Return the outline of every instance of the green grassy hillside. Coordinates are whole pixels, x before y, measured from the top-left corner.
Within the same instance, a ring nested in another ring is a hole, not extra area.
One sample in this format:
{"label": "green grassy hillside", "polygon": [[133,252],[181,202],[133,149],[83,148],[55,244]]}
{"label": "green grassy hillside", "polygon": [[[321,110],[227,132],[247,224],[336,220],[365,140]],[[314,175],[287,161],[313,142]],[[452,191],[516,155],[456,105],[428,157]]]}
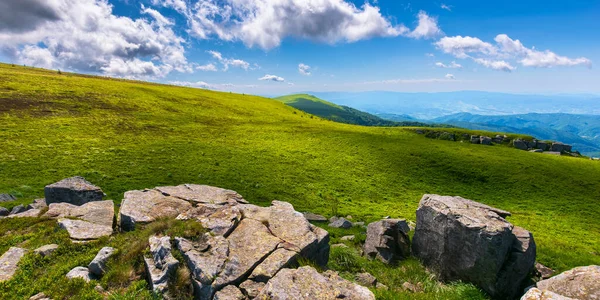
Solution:
{"label": "green grassy hillside", "polygon": [[[414,219],[418,202],[424,193],[458,195],[511,211],[510,221],[533,232],[538,246],[538,261],[561,271],[579,265],[600,264],[600,163],[582,159],[537,154],[501,146],[484,146],[430,139],[402,128],[366,127],[338,123],[317,118],[272,99],[197,89],[76,75],[0,64],[0,193],[13,193],[20,201],[0,204],[8,208],[43,196],[43,186],[77,174],[103,188],[109,198],[119,202],[126,190],[185,183],[208,184],[235,190],[253,203],[266,205],[273,199],[291,202],[299,212],[306,210],[327,215],[352,215],[355,220],[373,221],[388,216]],[[13,281],[0,284],[0,298],[27,297],[42,290],[47,291],[56,299],[69,296],[79,299],[99,298],[92,285],[67,282],[63,275],[71,268],[90,260],[94,253],[105,244],[119,245],[124,253],[140,253],[147,231],[131,233],[97,243],[65,246],[63,259],[28,259]],[[483,295],[470,285],[440,285],[434,282],[414,260],[397,267],[386,267],[363,260],[353,253],[337,250],[332,253],[330,267],[343,272],[366,268],[392,289],[388,292],[375,291],[379,297],[391,299],[479,299]],[[32,248],[50,242],[68,245],[64,231],[58,230],[55,221],[11,220],[0,220],[0,254],[16,244]],[[129,293],[139,285],[126,286],[131,279],[141,279],[139,260],[129,254],[118,259],[123,263],[101,285]],[[401,282],[409,280],[424,280],[427,293],[409,294],[400,291]],[[334,243],[348,232],[332,231]]]}
{"label": "green grassy hillside", "polygon": [[305,94],[295,94],[274,98],[280,101],[299,110],[330,120],[343,123],[367,126],[386,126],[390,127],[401,126],[429,126],[426,124],[414,121],[405,121],[399,122],[387,120],[379,117],[350,107],[337,105],[311,95]]}

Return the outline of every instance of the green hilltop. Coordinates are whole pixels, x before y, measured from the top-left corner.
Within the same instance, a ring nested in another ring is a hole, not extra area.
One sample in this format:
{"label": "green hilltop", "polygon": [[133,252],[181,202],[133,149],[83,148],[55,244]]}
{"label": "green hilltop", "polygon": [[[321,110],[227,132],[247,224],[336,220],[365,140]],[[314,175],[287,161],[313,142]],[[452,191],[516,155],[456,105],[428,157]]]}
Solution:
{"label": "green hilltop", "polygon": [[[125,191],[186,183],[208,184],[237,191],[253,204],[267,205],[273,198],[292,203],[298,211],[309,211],[326,215],[354,216],[352,220],[370,222],[388,216],[413,220],[420,198],[426,193],[457,195],[513,212],[508,221],[532,231],[537,243],[538,261],[559,271],[582,265],[600,264],[600,162],[576,158],[536,154],[502,146],[486,146],[432,139],[401,127],[369,127],[340,123],[318,118],[274,99],[183,87],[89,76],[0,64],[0,193],[12,193],[19,201],[0,203],[7,208],[42,197],[44,186],[65,178],[78,175],[101,187],[110,199],[120,202]],[[141,254],[147,246],[147,235],[168,227],[155,226],[86,244],[71,244],[64,230],[59,230],[54,220],[18,219],[0,219],[0,254],[17,245],[31,249],[50,243],[60,244],[56,258],[41,258],[28,255],[13,280],[0,283],[0,299],[26,298],[42,290],[55,299],[103,299],[94,289],[96,283],[66,280],[64,274],[74,267],[88,263],[103,245],[117,246],[121,251],[110,271],[99,283],[112,299],[138,299],[151,297],[145,288]],[[342,235],[357,234],[357,241],[348,242],[349,248],[332,250],[329,267],[348,278],[361,270],[370,272],[390,287],[389,291],[373,290],[380,299],[486,299],[485,295],[471,285],[462,283],[440,284],[413,258],[397,266],[387,266],[360,257],[356,245],[364,240],[364,231],[329,229],[333,243],[339,243]],[[424,293],[407,293],[401,287],[404,281],[423,282]],[[174,233],[189,232],[189,227],[171,223]]]}

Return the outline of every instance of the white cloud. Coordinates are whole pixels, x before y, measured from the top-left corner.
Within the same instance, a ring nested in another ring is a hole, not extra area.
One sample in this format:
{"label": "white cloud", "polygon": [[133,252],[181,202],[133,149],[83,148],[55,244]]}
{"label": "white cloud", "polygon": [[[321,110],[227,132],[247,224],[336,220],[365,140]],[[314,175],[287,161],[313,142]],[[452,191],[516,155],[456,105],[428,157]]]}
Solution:
{"label": "white cloud", "polygon": [[231,91],[249,88],[256,88],[256,85],[241,85],[229,83],[225,83],[221,84],[217,83],[209,83],[202,81],[193,82],[185,81],[170,81],[169,84],[181,86],[192,87],[212,90],[223,91]]}
{"label": "white cloud", "polygon": [[449,73],[445,75],[445,78],[448,79],[452,80],[455,79],[455,76],[452,74]]}
{"label": "white cloud", "polygon": [[459,58],[467,58],[469,53],[480,53],[488,55],[492,55],[497,52],[497,48],[491,44],[474,37],[464,36],[466,37],[458,36],[452,37],[445,37],[441,38],[438,42],[434,43],[438,49],[442,50],[444,53],[448,53],[453,55]]}
{"label": "white cloud", "polygon": [[452,11],[452,6],[448,5],[442,3],[440,7],[441,8],[448,11]]}
{"label": "white cloud", "polygon": [[211,51],[207,51],[212,57],[216,59],[223,65],[223,69],[224,71],[228,70],[230,66],[242,68],[242,69],[247,70],[250,68],[250,63],[247,62],[243,60],[237,59],[228,58],[224,58],[220,52],[209,50]]}
{"label": "white cloud", "polygon": [[473,60],[478,64],[479,64],[491,69],[509,72],[516,70],[516,67],[514,67],[509,63],[503,60],[491,60],[480,58],[474,58]]}
{"label": "white cloud", "polygon": [[310,71],[311,67],[305,64],[301,63],[298,66],[298,70],[300,74],[307,76],[311,75],[311,73]]}
{"label": "white cloud", "polygon": [[425,11],[420,11],[418,14],[418,24],[416,28],[412,31],[406,35],[413,38],[419,39],[423,38],[424,39],[428,39],[443,35],[442,30],[438,26],[436,18],[430,17]]}
{"label": "white cloud", "polygon": [[454,61],[453,61],[449,64],[445,64],[441,62],[437,62],[434,64],[438,67],[443,68],[462,68],[462,65],[459,64]]}
{"label": "white cloud", "polygon": [[284,82],[285,80],[285,79],[281,77],[274,75],[273,75],[268,74],[258,79],[259,80],[263,81],[267,81]]}
{"label": "white cloud", "polygon": [[456,80],[447,78],[447,75],[451,75],[452,74],[448,74],[443,78],[435,78],[413,79],[393,79],[377,81],[372,81],[360,83],[370,85],[374,84],[421,84],[436,83],[451,82]]}
{"label": "white cloud", "polygon": [[151,0],[152,4],[157,6],[159,5],[164,7],[168,7],[176,10],[177,11],[182,13],[187,11],[187,5],[185,1],[183,0]]}
{"label": "white cloud", "polygon": [[217,69],[215,65],[211,63],[204,65],[200,65],[196,67],[197,70],[206,71],[217,71]]}
{"label": "white cloud", "polygon": [[508,54],[516,56],[520,58],[519,63],[524,66],[529,67],[542,67],[565,66],[569,66],[584,65],[591,66],[591,60],[584,57],[574,58],[570,58],[558,55],[550,50],[538,51],[533,48],[530,49],[525,47],[519,40],[514,40],[504,33],[496,36],[495,40],[498,44],[502,51]]}
{"label": "white cloud", "polygon": [[[173,71],[192,72],[192,66],[187,62],[183,45],[184,40],[173,31],[171,22],[157,11],[142,6],[141,13],[152,19],[141,18],[135,19],[114,15],[110,4],[104,0],[58,0],[46,1],[30,0],[22,1],[8,0],[0,5],[2,11],[23,11],[23,6],[28,6],[24,9],[38,18],[23,17],[22,21],[33,20],[31,25],[22,26],[14,22],[9,23],[2,21],[3,26],[0,30],[0,48],[15,55],[14,59],[20,62],[37,66],[66,69],[128,77],[162,77]],[[41,10],[49,10],[42,16],[33,13]]]}
{"label": "white cloud", "polygon": [[425,53],[425,56],[430,57],[434,57],[436,56],[432,53]]}

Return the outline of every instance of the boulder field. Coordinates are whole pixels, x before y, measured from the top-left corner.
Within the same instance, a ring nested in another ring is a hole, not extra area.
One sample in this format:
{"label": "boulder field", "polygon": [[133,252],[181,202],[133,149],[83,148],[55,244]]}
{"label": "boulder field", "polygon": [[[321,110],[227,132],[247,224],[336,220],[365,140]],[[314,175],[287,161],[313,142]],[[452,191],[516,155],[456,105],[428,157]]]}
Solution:
{"label": "boulder field", "polygon": [[[126,192],[116,215],[113,200],[103,200],[103,191],[80,177],[73,177],[48,186],[44,192],[53,200],[41,199],[5,217],[37,217],[45,210],[43,216],[56,219],[59,226],[67,231],[73,242],[87,242],[123,231],[134,231],[137,227],[165,218],[197,221],[207,231],[194,238],[155,235],[148,239],[148,250],[143,254],[149,287],[158,294],[169,299],[169,281],[178,268],[188,268],[196,299],[376,299],[370,289],[389,289],[368,273],[355,274],[355,282],[344,279],[335,272],[326,269],[329,256],[329,232],[308,222],[327,222],[325,217],[307,212],[299,214],[290,203],[274,200],[269,208],[251,204],[235,191],[205,185],[187,184]],[[507,222],[509,212],[459,197],[424,195],[416,212],[416,225],[403,219],[386,218],[366,225],[366,239],[362,249],[365,256],[390,264],[413,255],[442,281],[461,281],[473,283],[495,299],[600,299],[600,266],[579,267],[552,277],[552,271],[536,262],[536,245],[531,232]],[[51,255],[60,246],[51,244],[34,250],[12,247],[0,257],[0,281],[9,281],[18,269],[19,261],[26,255]],[[69,279],[80,278],[86,281],[99,280],[110,266],[110,257],[120,251],[115,248],[103,247],[89,265],[76,267],[64,275]],[[351,223],[347,218],[331,217],[329,226],[342,229],[357,226],[365,227],[362,222]],[[309,266],[294,268],[300,258],[319,264],[326,271],[320,272]],[[423,285],[406,283],[400,288],[417,293],[423,291]],[[534,286],[526,287],[535,269],[542,278]],[[49,299],[42,292],[34,299]],[[341,240],[354,240],[354,235],[348,235]],[[411,244],[410,233],[413,227],[415,232]]]}

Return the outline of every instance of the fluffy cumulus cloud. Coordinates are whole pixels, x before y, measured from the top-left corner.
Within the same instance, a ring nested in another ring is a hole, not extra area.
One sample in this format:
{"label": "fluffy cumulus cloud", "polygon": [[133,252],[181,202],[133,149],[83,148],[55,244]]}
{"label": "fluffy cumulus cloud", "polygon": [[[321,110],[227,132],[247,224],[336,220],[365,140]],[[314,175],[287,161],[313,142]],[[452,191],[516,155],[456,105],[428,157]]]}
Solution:
{"label": "fluffy cumulus cloud", "polygon": [[443,68],[453,68],[457,69],[458,68],[462,68],[462,65],[459,64],[454,61],[450,62],[452,63],[446,64],[445,64],[441,62],[437,62],[434,64],[438,67]]}
{"label": "fluffy cumulus cloud", "polygon": [[476,63],[485,67],[500,71],[511,72],[517,68],[511,64],[511,60],[525,67],[543,67],[568,66],[585,65],[591,67],[592,61],[584,57],[572,58],[561,56],[549,50],[541,51],[531,48],[527,48],[518,40],[514,40],[505,34],[499,34],[494,38],[495,44],[485,42],[475,37],[463,36],[444,37],[435,43],[435,46],[443,52],[462,59],[470,58]]}
{"label": "fluffy cumulus cloud", "polygon": [[311,75],[311,70],[310,72],[311,67],[305,64],[301,63],[298,66],[298,70],[300,74],[307,76]]}
{"label": "fluffy cumulus cloud", "polygon": [[191,72],[193,68],[187,61],[183,45],[184,40],[173,31],[171,21],[155,10],[141,6],[140,12],[143,17],[138,19],[116,16],[112,12],[112,7],[107,0],[8,0],[0,2],[0,48],[20,63],[41,67],[70,69],[87,72],[92,72],[125,77],[162,77],[175,70],[181,72]]}
{"label": "fluffy cumulus cloud", "polygon": [[263,81],[267,81],[284,82],[285,80],[285,79],[281,77],[274,75],[273,75],[268,74],[258,79],[259,80]]}
{"label": "fluffy cumulus cloud", "polygon": [[452,74],[449,73],[445,75],[445,78],[451,80],[455,79],[455,76]]}
{"label": "fluffy cumulus cloud", "polygon": [[243,69],[246,70],[250,69],[250,63],[247,62],[243,60],[230,58],[224,58],[222,54],[220,52],[209,50],[211,51],[207,51],[211,56],[223,65],[223,70],[226,71],[228,70],[230,66],[233,67],[238,67]]}
{"label": "fluffy cumulus cloud", "polygon": [[420,39],[427,39],[434,38],[443,34],[442,30],[439,27],[436,19],[430,16],[424,11],[420,11],[418,14],[418,24],[415,29],[407,34],[406,35],[413,38]]}
{"label": "fluffy cumulus cloud", "polygon": [[205,71],[217,71],[217,67],[212,63],[208,63],[210,64],[196,66],[197,71],[198,70]]}

